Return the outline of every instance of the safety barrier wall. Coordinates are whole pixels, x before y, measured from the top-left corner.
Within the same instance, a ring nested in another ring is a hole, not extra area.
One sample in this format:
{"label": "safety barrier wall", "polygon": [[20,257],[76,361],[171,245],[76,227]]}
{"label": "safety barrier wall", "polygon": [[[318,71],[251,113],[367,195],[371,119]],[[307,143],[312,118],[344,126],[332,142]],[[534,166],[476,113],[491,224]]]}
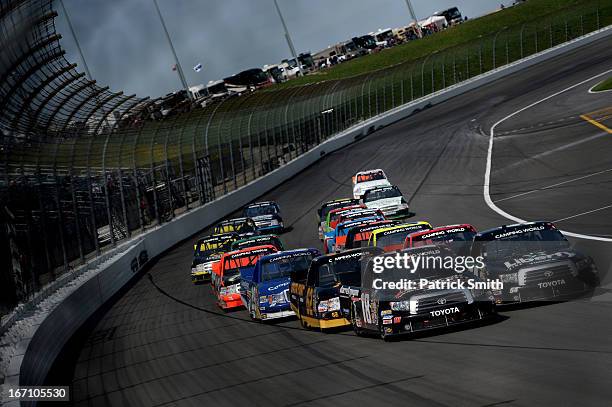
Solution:
{"label": "safety barrier wall", "polygon": [[[143,267],[148,259],[159,255],[179,242],[212,224],[295,175],[328,154],[347,145],[379,128],[408,117],[415,112],[506,76],[612,34],[612,25],[579,38],[449,87],[407,104],[398,107],[360,123],[340,133],[277,169],[233,191],[214,201],[177,217],[165,224],[150,230],[131,241],[123,244],[115,255],[93,269],[88,269],[52,296],[41,302],[31,317],[22,319],[19,323],[21,337],[15,337],[3,387],[19,385],[36,385],[42,383],[63,347],[71,337],[91,315],[129,281],[134,277],[136,271]],[[8,401],[4,392],[2,401]],[[7,334],[16,335],[14,329]],[[15,402],[6,405],[19,405]]]}

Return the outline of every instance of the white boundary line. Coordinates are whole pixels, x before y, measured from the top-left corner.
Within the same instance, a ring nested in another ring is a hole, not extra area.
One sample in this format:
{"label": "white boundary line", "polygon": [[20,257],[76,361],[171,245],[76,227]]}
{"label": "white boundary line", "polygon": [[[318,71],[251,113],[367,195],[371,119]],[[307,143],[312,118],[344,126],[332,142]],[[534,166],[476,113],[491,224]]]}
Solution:
{"label": "white boundary line", "polygon": [[581,216],[610,208],[612,208],[612,205],[609,205],[602,207],[591,210],[574,215],[559,219],[553,221],[553,223],[561,222],[567,220],[576,218]]}
{"label": "white boundary line", "polygon": [[558,183],[542,187],[525,192],[508,197],[496,200],[493,202],[497,203],[512,199],[519,197],[528,195],[536,192],[545,191],[552,188],[570,183],[599,175],[612,171],[612,168],[600,171],[583,176]]}
{"label": "white boundary line", "polygon": [[[612,69],[605,71],[550,95],[526,106],[504,117],[493,124],[490,130],[488,151],[483,190],[484,199],[488,206],[498,214],[508,219],[518,223],[523,223],[527,221],[510,214],[506,212],[495,204],[491,198],[490,193],[490,185],[492,161],[492,154],[494,139],[494,133],[495,129],[498,125],[522,112],[563,93],[582,85],[592,80],[612,72]],[[572,232],[562,231],[565,235],[577,238],[606,242],[612,242],[612,238],[607,238],[582,234]]]}
{"label": "white boundary line", "polygon": [[588,93],[593,94],[597,94],[601,93],[612,92],[612,89],[605,90],[599,91],[594,91],[592,90],[602,82],[598,82],[598,83],[592,86],[588,91]]}

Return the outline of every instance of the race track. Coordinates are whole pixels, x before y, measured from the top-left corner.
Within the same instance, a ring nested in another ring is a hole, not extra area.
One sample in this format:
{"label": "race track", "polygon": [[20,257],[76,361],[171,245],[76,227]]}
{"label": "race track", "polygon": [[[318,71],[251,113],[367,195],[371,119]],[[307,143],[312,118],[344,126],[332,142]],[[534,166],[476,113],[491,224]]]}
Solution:
{"label": "race track", "polygon": [[[193,241],[186,241],[163,257],[103,316],[80,350],[73,378],[73,396],[78,406],[328,405],[343,406],[395,405],[426,406],[603,406],[612,404],[612,275],[610,271],[612,243],[595,240],[576,239],[577,245],[596,259],[602,274],[602,286],[591,299],[503,312],[502,321],[480,327],[391,343],[372,338],[358,338],[349,331],[330,334],[302,330],[293,319],[274,325],[250,323],[245,311],[219,313],[208,286],[192,286],[189,275]],[[291,231],[282,236],[288,248],[320,246],[316,233],[315,211],[322,201],[351,195],[350,178],[358,169],[383,168],[411,201],[416,220],[426,220],[435,225],[469,222],[481,229],[511,222],[492,210],[483,199],[483,183],[492,124],[524,107],[612,68],[612,49],[609,38],[528,69],[424,111],[380,131],[328,157],[262,197],[278,201]],[[587,94],[596,78],[522,112],[497,125],[492,157],[491,198],[502,210],[522,219],[557,220],[563,230],[610,238],[612,229],[612,201],[612,136],[578,116],[611,105],[611,93]]]}

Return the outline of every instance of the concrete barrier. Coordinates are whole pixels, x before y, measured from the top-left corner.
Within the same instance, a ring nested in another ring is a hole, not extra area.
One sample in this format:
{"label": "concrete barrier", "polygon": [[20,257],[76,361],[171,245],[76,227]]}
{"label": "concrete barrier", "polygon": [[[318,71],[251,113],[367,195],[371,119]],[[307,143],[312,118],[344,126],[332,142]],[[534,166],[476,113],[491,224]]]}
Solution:
{"label": "concrete barrier", "polygon": [[342,132],[276,170],[210,203],[186,213],[163,225],[120,245],[115,252],[91,264],[75,278],[38,303],[30,315],[15,322],[3,337],[4,348],[1,355],[5,360],[5,367],[2,400],[7,406],[19,404],[8,399],[6,392],[9,386],[37,385],[43,382],[63,347],[88,318],[134,277],[135,273],[145,266],[147,260],[159,255],[177,243],[209,226],[297,174],[326,155],[350,144],[360,137],[369,133],[372,128],[377,129],[407,117],[426,106],[436,104],[496,80],[530,66],[544,61],[611,34],[612,25],[600,30],[516,62],[502,67],[381,114]]}

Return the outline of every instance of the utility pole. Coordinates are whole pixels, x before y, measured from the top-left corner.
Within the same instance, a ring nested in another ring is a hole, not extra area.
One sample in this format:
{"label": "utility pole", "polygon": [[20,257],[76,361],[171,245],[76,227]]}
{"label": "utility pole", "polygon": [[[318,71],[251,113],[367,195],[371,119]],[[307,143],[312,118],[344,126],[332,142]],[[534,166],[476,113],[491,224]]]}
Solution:
{"label": "utility pole", "polygon": [[295,59],[301,76],[304,75],[300,61],[299,62],[298,57],[290,35],[287,26],[280,9],[277,0],[273,0],[277,11],[285,32],[285,37],[289,47],[291,53]]}
{"label": "utility pole", "polygon": [[405,0],[410,13],[413,20],[413,23],[419,35],[419,37],[422,37],[422,33],[420,28],[418,24],[418,20],[416,16],[416,14],[412,5],[411,0]]}
{"label": "utility pole", "polygon": [[153,0],[154,4],[165,34],[175,60],[176,68],[178,74],[184,89],[187,93],[190,100],[193,100],[193,97],[189,89],[185,76],[174,47],[172,42],[164,20],[159,7],[157,0]]}

